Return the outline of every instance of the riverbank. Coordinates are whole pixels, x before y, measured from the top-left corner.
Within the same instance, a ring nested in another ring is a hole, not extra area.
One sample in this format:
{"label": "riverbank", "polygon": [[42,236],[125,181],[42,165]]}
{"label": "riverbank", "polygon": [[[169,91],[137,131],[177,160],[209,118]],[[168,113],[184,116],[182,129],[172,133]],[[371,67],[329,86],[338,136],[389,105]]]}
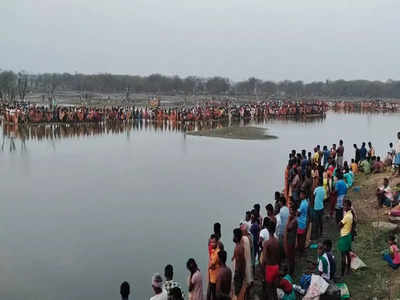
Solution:
{"label": "riverbank", "polygon": [[[351,274],[336,280],[336,282],[343,282],[347,284],[350,294],[352,300],[374,299],[381,300],[386,299],[396,299],[400,298],[400,270],[392,270],[382,258],[382,252],[388,249],[387,237],[392,233],[397,235],[400,231],[398,226],[394,229],[386,229],[382,227],[376,227],[376,222],[389,222],[388,217],[388,209],[382,208],[377,210],[376,191],[377,187],[382,185],[383,178],[392,176],[390,171],[385,173],[366,175],[362,174],[356,175],[354,185],[349,191],[347,197],[351,201],[358,218],[357,229],[357,235],[352,245],[353,250],[368,267],[354,271],[354,269]],[[339,230],[334,218],[329,218],[329,212],[325,204],[324,227],[324,232],[321,238],[310,243],[317,243],[326,239],[331,239],[333,243],[333,250],[336,260],[337,269],[336,276],[340,276],[341,269],[340,260],[340,253],[337,248],[339,234]],[[316,269],[311,266],[310,262],[316,262],[317,258],[317,249],[307,249],[303,257],[296,256],[296,269],[294,278],[297,285],[303,273]],[[262,287],[263,277],[261,268],[257,268],[256,279],[252,293],[252,299],[264,299]],[[390,185],[392,188],[400,183],[400,178],[396,177],[390,179]]]}
{"label": "riverbank", "polygon": [[231,126],[227,127],[212,129],[207,129],[196,131],[188,132],[189,135],[198,136],[214,137],[223,138],[233,139],[250,140],[259,140],[276,139],[276,136],[266,134],[266,129],[257,127],[245,127]]}

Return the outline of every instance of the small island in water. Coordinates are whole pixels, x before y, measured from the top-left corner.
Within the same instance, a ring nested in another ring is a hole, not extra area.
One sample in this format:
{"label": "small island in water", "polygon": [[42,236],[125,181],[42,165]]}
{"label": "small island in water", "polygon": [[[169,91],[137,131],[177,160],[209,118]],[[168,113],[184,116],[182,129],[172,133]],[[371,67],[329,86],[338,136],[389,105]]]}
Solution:
{"label": "small island in water", "polygon": [[271,135],[266,135],[266,128],[252,127],[245,127],[234,126],[230,127],[226,127],[213,129],[207,129],[196,131],[187,132],[189,134],[195,136],[202,136],[213,137],[234,139],[251,140],[258,140],[275,139],[278,137]]}

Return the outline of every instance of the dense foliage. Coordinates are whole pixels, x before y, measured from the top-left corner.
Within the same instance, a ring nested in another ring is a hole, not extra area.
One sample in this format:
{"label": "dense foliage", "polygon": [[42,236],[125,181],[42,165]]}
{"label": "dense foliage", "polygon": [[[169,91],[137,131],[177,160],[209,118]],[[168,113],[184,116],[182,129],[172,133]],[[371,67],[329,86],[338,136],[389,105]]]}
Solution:
{"label": "dense foliage", "polygon": [[183,78],[176,76],[165,76],[158,74],[153,74],[149,76],[141,76],[102,74],[91,75],[62,73],[28,74],[22,72],[2,71],[0,75],[0,99],[23,99],[28,92],[46,93],[49,97],[54,96],[55,92],[71,90],[83,93],[88,92],[111,93],[141,93],[183,95],[230,95],[234,96],[247,95],[258,96],[262,98],[271,96],[292,97],[353,97],[376,98],[400,98],[400,81],[389,80],[385,82],[378,81],[356,80],[348,81],[342,80],[305,83],[301,81],[290,81],[286,80],[281,82],[263,81],[252,77],[246,81],[234,82],[224,77],[201,78],[193,76]]}

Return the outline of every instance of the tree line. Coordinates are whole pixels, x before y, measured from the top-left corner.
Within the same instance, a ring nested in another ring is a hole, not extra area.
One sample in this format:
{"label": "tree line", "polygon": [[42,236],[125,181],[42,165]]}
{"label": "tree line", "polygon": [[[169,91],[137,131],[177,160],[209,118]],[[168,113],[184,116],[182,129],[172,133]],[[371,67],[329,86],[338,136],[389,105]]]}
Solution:
{"label": "tree line", "polygon": [[46,94],[49,98],[53,98],[57,91],[77,91],[82,95],[89,93],[124,93],[128,99],[131,93],[142,93],[174,95],[205,95],[254,96],[262,100],[269,97],[286,98],[351,97],[374,98],[400,98],[400,81],[389,80],[385,81],[351,80],[320,81],[308,83],[287,80],[278,82],[261,80],[256,78],[250,78],[244,81],[234,82],[227,78],[217,76],[209,78],[204,78],[193,76],[182,78],[178,76],[166,76],[159,74],[153,74],[148,76],[103,74],[94,74],[90,75],[77,73],[73,74],[67,73],[26,74],[26,72],[0,71],[0,98],[8,100],[24,99],[29,92]]}

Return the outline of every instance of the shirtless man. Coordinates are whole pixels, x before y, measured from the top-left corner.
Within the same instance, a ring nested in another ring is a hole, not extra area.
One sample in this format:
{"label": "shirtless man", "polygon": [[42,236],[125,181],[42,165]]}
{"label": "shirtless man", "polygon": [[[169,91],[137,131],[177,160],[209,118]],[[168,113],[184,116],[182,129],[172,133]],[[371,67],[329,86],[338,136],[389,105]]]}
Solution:
{"label": "shirtless man", "polygon": [[231,285],[232,279],[232,273],[229,267],[226,266],[226,260],[227,256],[226,251],[222,250],[218,252],[218,256],[220,265],[219,270],[217,277],[216,284],[216,299],[219,300],[230,300]]}
{"label": "shirtless man", "polygon": [[263,243],[263,259],[262,263],[264,267],[265,271],[266,291],[269,299],[276,300],[278,299],[276,290],[278,286],[279,282],[279,265],[281,261],[280,254],[280,248],[278,239],[274,236],[276,224],[268,219],[266,226],[269,233],[270,238]]}

